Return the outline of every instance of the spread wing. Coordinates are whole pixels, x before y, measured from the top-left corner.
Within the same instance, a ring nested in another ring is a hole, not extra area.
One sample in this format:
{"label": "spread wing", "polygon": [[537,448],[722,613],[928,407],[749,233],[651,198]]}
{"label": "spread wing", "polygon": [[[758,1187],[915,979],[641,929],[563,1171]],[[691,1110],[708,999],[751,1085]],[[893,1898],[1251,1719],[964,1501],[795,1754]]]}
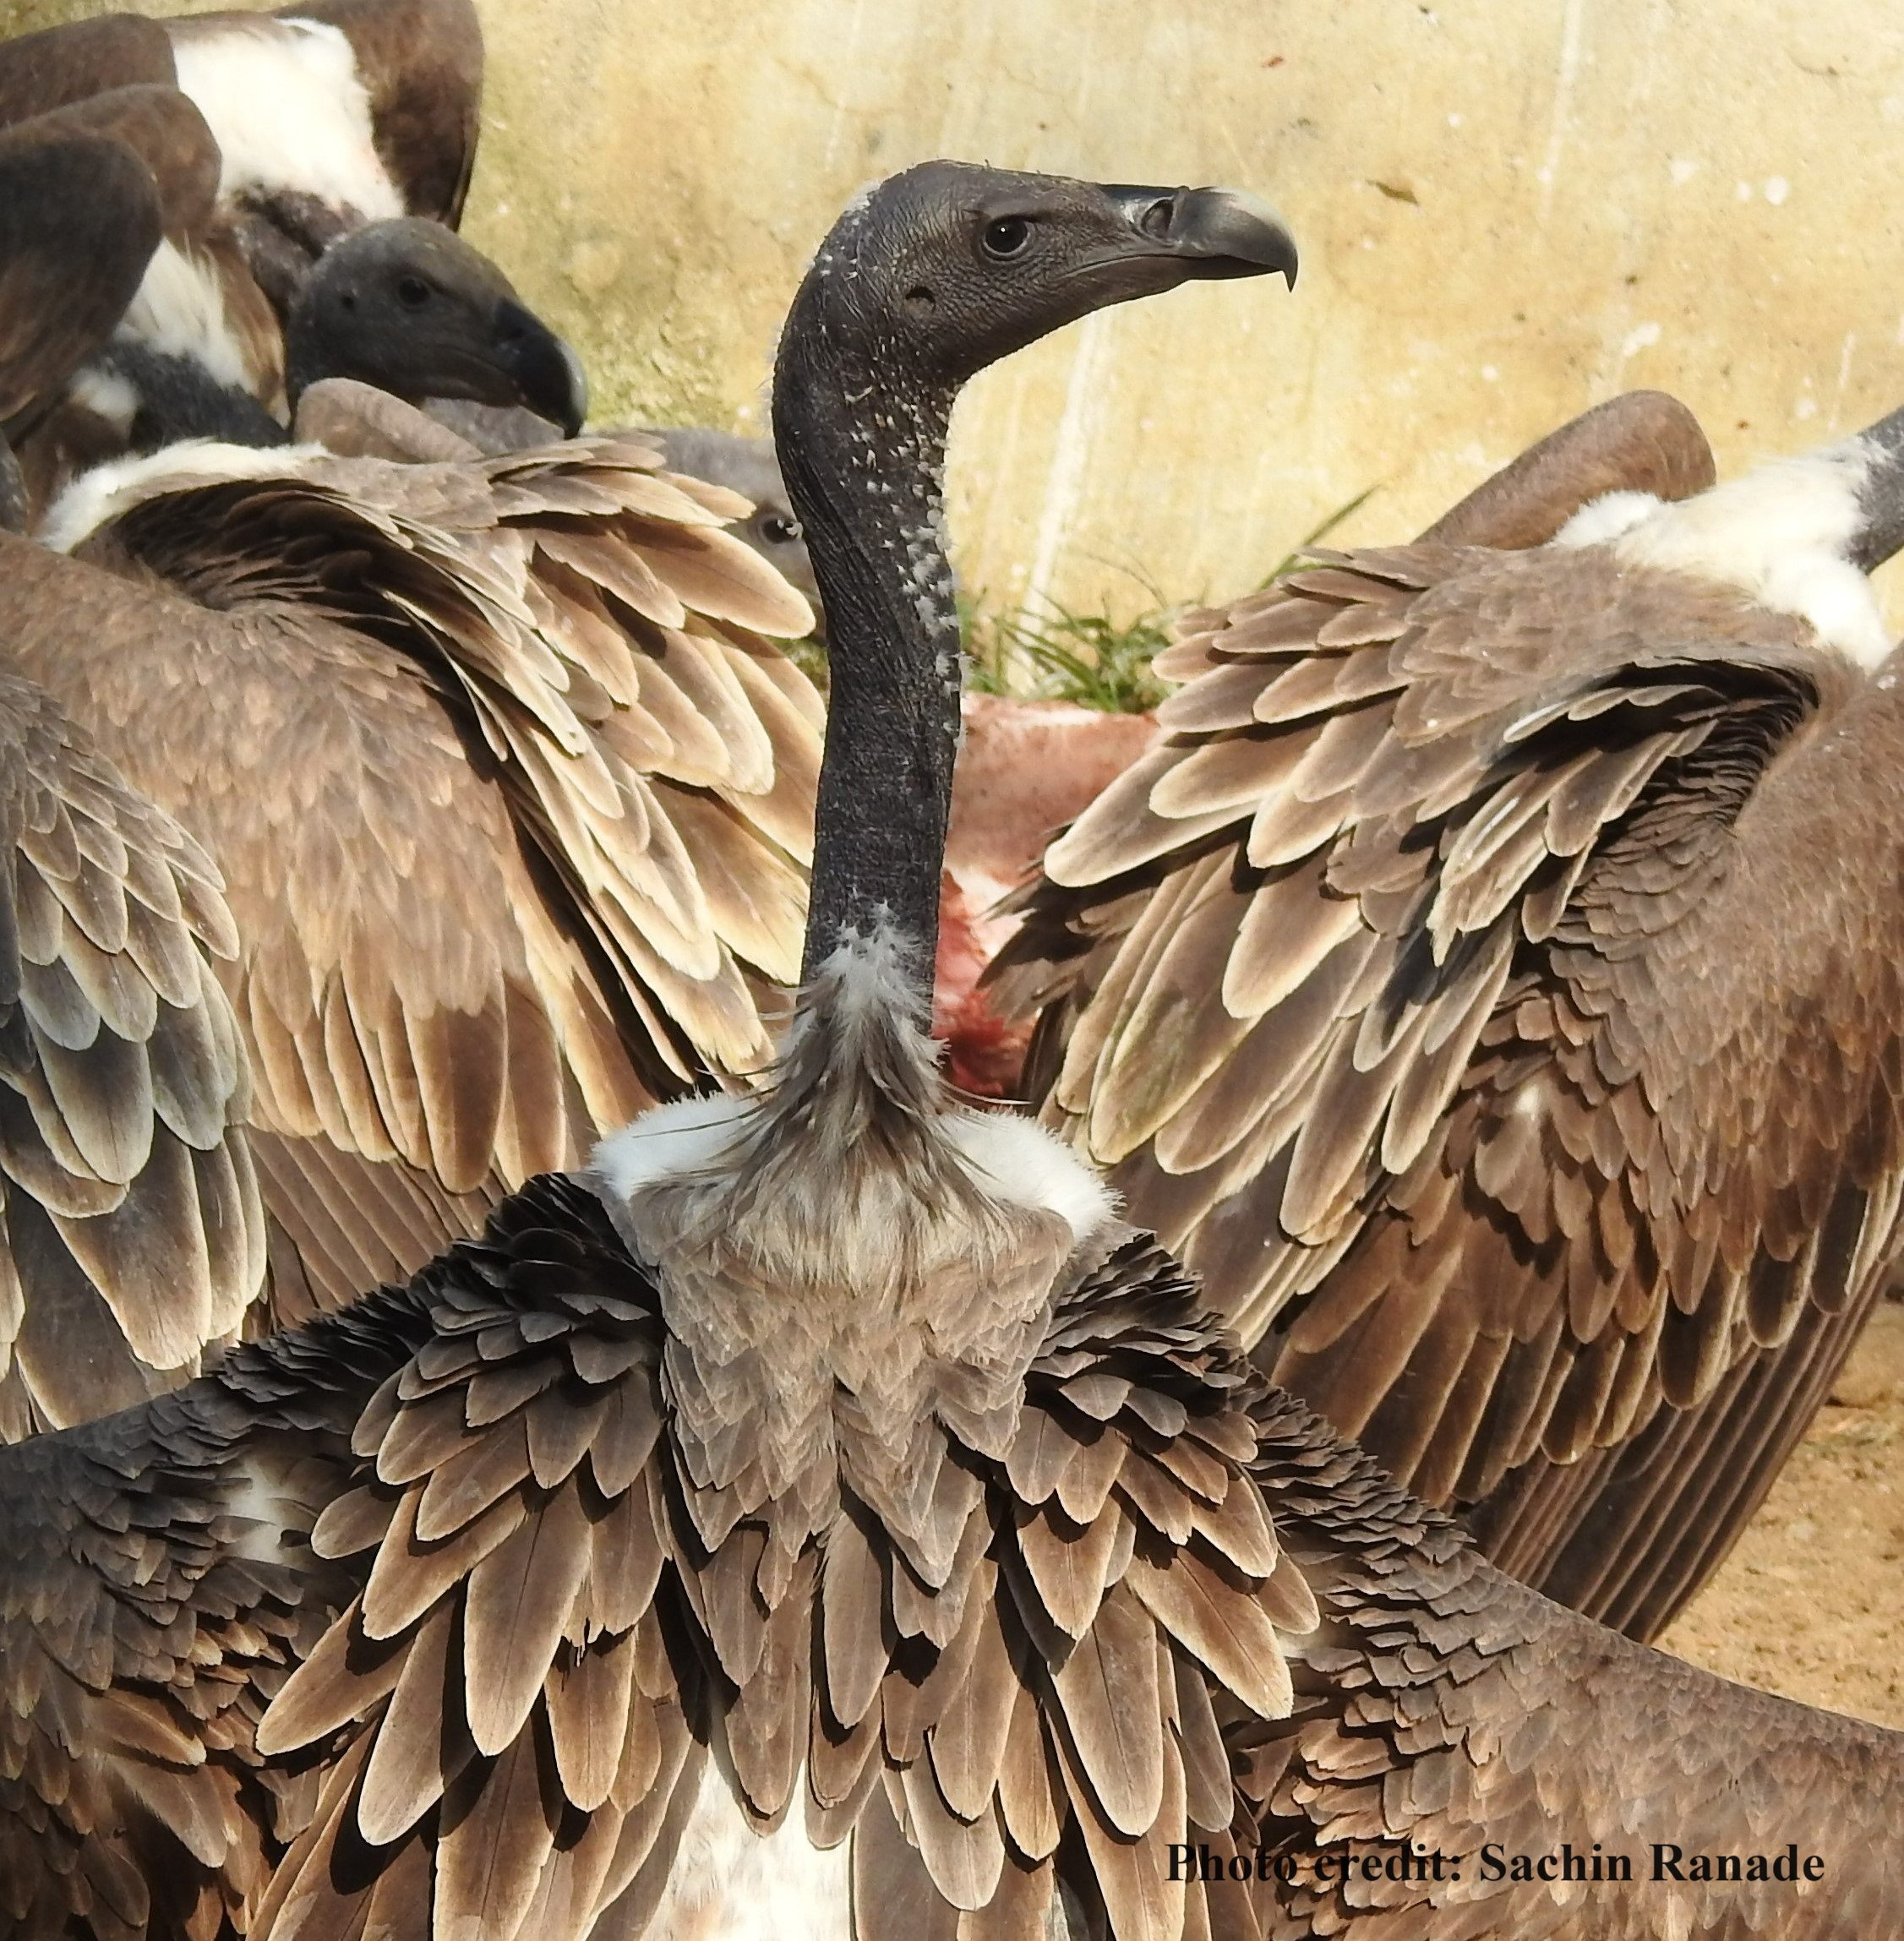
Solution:
{"label": "spread wing", "polygon": [[233,957],[237,941],[212,864],[173,821],[132,793],[46,696],[15,675],[0,673],[0,1427],[8,1437],[120,1409],[190,1368],[202,1347],[235,1331],[264,1278],[264,1219],[240,1125],[249,1102],[245,1060],[215,963]]}
{"label": "spread wing", "polygon": [[675,1849],[712,1748],[717,1792],[757,1833],[797,1813],[818,1846],[852,1837],[859,1931],[892,1933],[907,1919],[979,1934],[1039,1933],[1056,1874],[1125,1938],[1180,1933],[1186,1893],[1166,1878],[1167,1846],[1187,1824],[1227,1828],[1235,1806],[1211,1689],[1252,1717],[1288,1709],[1281,1629],[1307,1629],[1314,1609],[1243,1472],[1254,1434],[1238,1404],[1250,1383],[1175,1268],[1139,1236],[1075,1276],[1035,1342],[1022,1408],[1000,1418],[952,1389],[918,1432],[918,1500],[878,1508],[854,1490],[857,1409],[850,1393],[832,1406],[841,1445],[810,1470],[777,1475],[755,1390],[724,1431],[689,1449],[673,1399],[680,1344],[663,1319],[663,1299],[578,1184],[533,1185],[435,1289],[436,1339],[378,1396],[357,1429],[363,1478],[320,1521],[317,1548],[368,1568],[363,1595],[278,1697],[260,1740],[277,1757],[340,1731],[353,1736],[312,1827],[280,1871],[254,1932],[447,1928],[470,1918],[494,1935],[578,1936],[611,1904],[668,1922]]}
{"label": "spread wing", "polygon": [[[1192,628],[1170,665],[1192,682],[1163,711],[1170,734],[1053,845],[1006,979],[1022,1002],[1041,1002],[1046,1115],[1111,1172],[1138,1216],[1183,1252],[1275,1371],[1431,1500],[1477,1501],[1525,1464],[1501,1554],[1538,1582],[1608,1478],[1552,1474],[1678,1416],[1684,1434],[1714,1434],[1736,1383],[1768,1356],[1783,1371],[1751,1455],[1759,1472],[1803,1423],[1793,1359],[1807,1368],[1808,1313],[1867,1302],[1891,1245],[1898,1154],[1884,1070],[1891,1049],[1886,1010],[1889,947],[1847,931],[1841,908],[1886,910],[1884,890],[1837,879],[1789,913],[1807,939],[1788,957],[1738,948],[1769,880],[1799,864],[1796,836],[1760,803],[1742,867],[1738,821],[1819,706],[1846,707],[1851,677],[1809,647],[1799,625],[1697,582],[1607,570],[1594,551],[1493,555],[1424,546],[1343,558]],[[1751,1506],[1727,1505],[1716,1529],[1689,1508],[1703,1482],[1669,1450],[1622,1518],[1585,1538],[1599,1568],[1630,1561],[1641,1538],[1675,1551],[1644,1619],[1689,1589]]]}
{"label": "spread wing", "polygon": [[344,1574],[311,1556],[307,1536],[318,1509],[343,1486],[350,1423],[378,1379],[415,1344],[417,1310],[395,1295],[270,1349],[240,1350],[218,1377],[110,1419],[0,1451],[0,1925],[24,1941],[77,1933],[102,1938],[241,1931],[276,1858],[309,1817],[318,1793],[314,1769],[265,1768],[252,1743],[258,1720],[292,1664],[308,1655],[351,1590]]}
{"label": "spread wing", "polygon": [[[1252,1804],[1251,1835],[1282,1861],[1280,1884],[1228,1894],[1233,1934],[1362,1933],[1446,1941],[1457,1936],[1600,1937],[1662,1932],[1858,1941],[1904,1889],[1895,1845],[1885,1835],[1904,1795],[1904,1738],[1731,1683],[1616,1635],[1526,1589],[1490,1566],[1444,1518],[1410,1501],[1361,1453],[1342,1444],[1285,1395],[1271,1394],[1257,1410],[1263,1434],[1255,1469],[1286,1542],[1302,1555],[1323,1614],[1316,1638],[1294,1647],[1302,1701],[1289,1720],[1234,1740],[1242,1751],[1238,1789]],[[1678,1863],[1678,1875],[1656,1872],[1655,1842]],[[1805,1855],[1817,1855],[1809,1886],[1799,1870]],[[1715,1856],[1737,1856],[1732,1879]]]}
{"label": "spread wing", "polygon": [[196,831],[225,868],[243,945],[232,990],[254,1059],[269,1194],[321,1301],[416,1266],[479,1222],[496,1195],[538,1171],[576,1164],[598,1132],[709,1073],[743,1077],[768,1055],[755,987],[797,975],[821,716],[818,696],[765,633],[802,630],[806,603],[722,526],[736,501],[665,474],[645,444],[588,441],[466,466],[270,459],[261,477],[214,483],[188,468],[150,476],[87,551],[139,584],[93,574],[61,586],[90,616],[78,646],[36,627],[27,663],[109,738],[116,754]]}

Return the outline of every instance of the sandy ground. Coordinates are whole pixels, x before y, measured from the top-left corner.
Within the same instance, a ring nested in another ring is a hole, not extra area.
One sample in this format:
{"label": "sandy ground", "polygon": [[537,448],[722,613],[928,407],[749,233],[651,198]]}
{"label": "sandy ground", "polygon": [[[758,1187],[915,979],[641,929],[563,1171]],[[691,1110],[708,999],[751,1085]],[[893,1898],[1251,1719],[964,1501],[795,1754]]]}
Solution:
{"label": "sandy ground", "polygon": [[1660,1642],[1665,1649],[1743,1682],[1904,1729],[1904,1307],[1890,1303],[1880,1309],[1840,1378],[1832,1398],[1719,1574]]}

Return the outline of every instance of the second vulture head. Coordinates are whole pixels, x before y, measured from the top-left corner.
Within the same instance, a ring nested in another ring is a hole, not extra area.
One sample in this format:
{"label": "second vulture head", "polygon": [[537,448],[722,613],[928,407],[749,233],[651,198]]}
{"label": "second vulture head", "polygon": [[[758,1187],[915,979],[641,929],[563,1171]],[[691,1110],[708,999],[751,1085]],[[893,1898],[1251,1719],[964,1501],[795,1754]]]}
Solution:
{"label": "second vulture head", "polygon": [[426,396],[453,397],[498,406],[521,406],[560,426],[568,437],[579,433],[588,407],[586,379],[575,352],[526,306],[498,266],[440,224],[405,217],[373,223],[339,240],[317,262],[297,294],[286,330],[286,390],[293,406],[303,388],[324,376],[352,377],[412,401]]}

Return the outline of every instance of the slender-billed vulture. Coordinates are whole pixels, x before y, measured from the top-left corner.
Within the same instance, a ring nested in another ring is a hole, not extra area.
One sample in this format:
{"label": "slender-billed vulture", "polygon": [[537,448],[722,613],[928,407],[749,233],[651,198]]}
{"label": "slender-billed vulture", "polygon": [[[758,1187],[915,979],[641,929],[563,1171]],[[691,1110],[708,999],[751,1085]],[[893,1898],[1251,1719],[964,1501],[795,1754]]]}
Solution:
{"label": "slender-billed vulture", "polygon": [[[172,820],[136,794],[53,701],[8,666],[0,673],[0,1438],[117,1409],[193,1371],[202,1344],[234,1332],[259,1288],[265,1264],[263,1219],[243,1137],[233,1130],[249,1104],[244,1058],[215,966],[237,943],[215,866]],[[159,212],[148,176],[119,143],[69,129],[34,138],[0,132],[0,312],[11,324],[0,335],[0,479],[12,474],[4,433],[29,427],[112,326],[160,234]],[[0,492],[0,525],[19,524],[25,504]],[[57,252],[45,246],[49,223],[63,231]]]}
{"label": "slender-billed vulture", "polygon": [[[802,996],[766,1093],[662,1105],[603,1143],[586,1175],[533,1181],[411,1285],[254,1349],[176,1397],[0,1456],[5,1540],[33,1563],[0,1589],[13,1780],[0,1805],[24,1935],[242,1927],[251,1935],[608,1935],[1116,1936],[1121,1941],[1277,1934],[1863,1936],[1896,1923],[1904,1742],[1678,1666],[1503,1578],[1460,1534],[1258,1376],[1170,1256],[1116,1218],[1099,1180],[1035,1126],[955,1103],[922,1026],[960,699],[957,624],[938,501],[951,402],[969,373],[1091,308],[1201,277],[1294,270],[1287,232],[1236,193],[1113,188],[937,163],[859,198],[822,247],[783,337],[774,409],[782,454],[832,618],[833,685]],[[1476,1842],[1542,1852],[1562,1840],[1640,1858],[1632,1886],[1483,1867]],[[1651,1841],[1741,1861],[1662,1888],[1645,1877]]]}
{"label": "slender-billed vulture", "polygon": [[1187,683],[1161,711],[1169,735],[1051,847],[994,985],[1007,1010],[1043,1009],[1031,1082],[1046,1115],[1193,1266],[1269,1371],[1430,1501],[1461,1506],[1496,1561],[1553,1595],[1644,1638],[1658,1632],[1727,1549],[1819,1404],[1893,1263],[1904,1171],[1893,815],[1896,663],[1864,575],[1904,534],[1904,423],[1889,418],[1857,438],[1675,503],[1631,490],[1597,499],[1545,545],[1503,553],[1488,525],[1454,519],[1414,546],[1322,555],[1275,590],[1191,619],[1160,667]]}
{"label": "slender-billed vulture", "polygon": [[[769,1054],[756,994],[796,972],[821,707],[808,682],[760,632],[801,633],[806,602],[723,527],[743,502],[664,470],[651,444],[595,440],[510,460],[420,467],[210,444],[95,469],[57,505],[47,547],[0,535],[0,638],[14,667],[41,681],[205,841],[229,884],[237,931],[215,930],[254,1083],[230,1070],[226,1089],[253,1125],[273,1224],[274,1315],[297,1315],[420,1266],[527,1176],[580,1160],[597,1135],[652,1100],[718,1078],[744,1083]],[[128,235],[104,205],[115,188],[154,231],[153,190],[120,144],[21,127],[0,139],[24,191],[1,209],[0,313],[19,322],[21,355],[0,365],[10,423],[30,417],[111,321],[72,280],[108,281],[116,301],[137,259],[41,247],[48,226],[85,230],[57,194],[26,194],[47,168],[89,188],[80,215]],[[39,314],[64,346],[48,362],[29,329],[36,283],[56,295]],[[180,1314],[230,1323],[183,1286]]]}

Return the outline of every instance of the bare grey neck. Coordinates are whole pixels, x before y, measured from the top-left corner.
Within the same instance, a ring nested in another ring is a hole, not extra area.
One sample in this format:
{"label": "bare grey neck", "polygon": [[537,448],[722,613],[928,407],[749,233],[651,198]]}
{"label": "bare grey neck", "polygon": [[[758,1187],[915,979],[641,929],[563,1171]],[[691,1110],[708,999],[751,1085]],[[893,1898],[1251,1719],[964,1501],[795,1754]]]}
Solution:
{"label": "bare grey neck", "polygon": [[818,789],[816,838],[802,979],[810,982],[846,932],[897,931],[914,946],[914,974],[929,993],[937,927],[938,897],[960,723],[961,656],[954,585],[943,542],[942,466],[954,388],[897,380],[875,360],[844,353],[813,320],[818,306],[805,291],[789,319],[776,376],[772,415],[782,470],[805,536],[827,614],[832,679],[827,734]]}

